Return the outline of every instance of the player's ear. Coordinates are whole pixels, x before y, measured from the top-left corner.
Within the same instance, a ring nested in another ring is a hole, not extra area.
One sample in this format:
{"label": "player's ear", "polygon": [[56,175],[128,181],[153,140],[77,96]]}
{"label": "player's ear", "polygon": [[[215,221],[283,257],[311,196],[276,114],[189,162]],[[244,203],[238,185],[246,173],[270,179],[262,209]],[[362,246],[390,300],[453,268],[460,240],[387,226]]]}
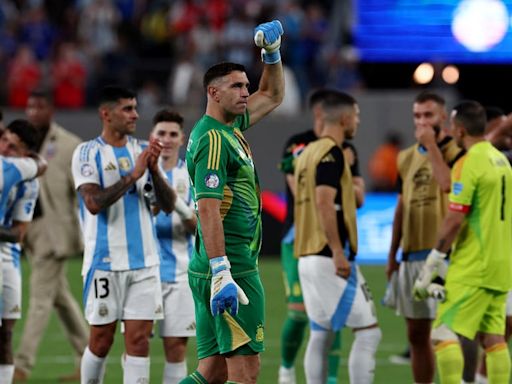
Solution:
{"label": "player's ear", "polygon": [[210,97],[215,100],[218,101],[218,90],[215,86],[211,85],[210,84],[207,88],[207,92]]}

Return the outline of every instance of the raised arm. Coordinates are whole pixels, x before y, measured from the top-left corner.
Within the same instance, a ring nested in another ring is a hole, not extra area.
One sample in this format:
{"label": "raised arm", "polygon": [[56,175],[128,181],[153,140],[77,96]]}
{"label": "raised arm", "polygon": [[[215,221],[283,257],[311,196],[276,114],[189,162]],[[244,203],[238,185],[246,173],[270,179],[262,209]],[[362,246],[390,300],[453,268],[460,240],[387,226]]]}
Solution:
{"label": "raised arm", "polygon": [[250,124],[252,125],[256,123],[282,103],[284,95],[284,76],[279,49],[283,32],[281,24],[277,19],[271,22],[261,24],[255,28],[255,34],[254,39],[257,46],[262,48],[262,59],[264,63],[263,72],[259,84],[258,90],[249,97],[247,107],[250,114]]}
{"label": "raised arm", "polygon": [[444,193],[449,193],[451,185],[450,172],[450,168],[446,163],[440,150],[437,144],[435,132],[433,128],[428,126],[423,126],[417,128],[416,137],[419,143],[424,146],[427,151],[426,154],[431,164],[434,178]]}

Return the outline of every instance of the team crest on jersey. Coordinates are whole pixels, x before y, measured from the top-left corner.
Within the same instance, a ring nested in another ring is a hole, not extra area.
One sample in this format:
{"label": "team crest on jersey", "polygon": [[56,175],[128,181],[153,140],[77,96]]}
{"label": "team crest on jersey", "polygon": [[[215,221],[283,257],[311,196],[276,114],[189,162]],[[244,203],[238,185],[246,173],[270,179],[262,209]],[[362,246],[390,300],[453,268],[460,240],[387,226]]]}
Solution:
{"label": "team crest on jersey", "polygon": [[220,182],[219,178],[216,174],[212,173],[210,173],[206,175],[205,180],[205,185],[207,188],[214,189],[218,187]]}
{"label": "team crest on jersey", "polygon": [[122,157],[118,159],[119,168],[124,171],[129,171],[131,168],[131,163],[129,158],[127,157]]}
{"label": "team crest on jersey", "polygon": [[181,179],[180,179],[176,181],[176,191],[180,197],[185,197],[186,195],[186,184],[185,180]]}
{"label": "team crest on jersey", "polygon": [[108,315],[108,308],[106,304],[105,303],[101,303],[99,307],[98,312],[99,316],[104,317]]}
{"label": "team crest on jersey", "polygon": [[91,176],[94,172],[94,168],[90,164],[86,163],[84,164],[82,164],[80,171],[82,176],[87,177]]}
{"label": "team crest on jersey", "polygon": [[256,334],[255,338],[257,342],[263,342],[264,340],[264,328],[262,324],[259,324],[257,327]]}
{"label": "team crest on jersey", "polygon": [[463,184],[460,182],[454,182],[453,184],[453,188],[452,188],[454,195],[458,195],[462,192],[463,188]]}

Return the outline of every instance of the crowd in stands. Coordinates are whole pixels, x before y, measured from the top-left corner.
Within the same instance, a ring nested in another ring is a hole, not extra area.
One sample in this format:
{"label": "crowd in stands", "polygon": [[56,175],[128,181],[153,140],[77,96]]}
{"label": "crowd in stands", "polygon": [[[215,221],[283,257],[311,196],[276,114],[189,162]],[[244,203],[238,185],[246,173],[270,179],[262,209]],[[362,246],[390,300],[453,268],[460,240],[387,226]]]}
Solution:
{"label": "crowd in stands", "polygon": [[[0,66],[7,79],[0,84],[0,103],[15,107],[23,107],[31,90],[37,87],[44,87],[53,91],[56,106],[62,108],[78,108],[95,103],[97,89],[108,83],[119,83],[137,90],[141,104],[158,104],[165,102],[181,105],[201,102],[202,98],[200,74],[209,66],[219,61],[233,61],[246,65],[249,77],[258,72],[256,57],[261,54],[245,42],[253,36],[253,29],[261,20],[280,19],[286,31],[286,38],[283,42],[282,52],[299,104],[304,102],[309,90],[326,84],[350,91],[362,87],[362,81],[357,70],[357,57],[346,38],[338,39],[339,33],[332,34],[332,25],[339,27],[334,10],[337,6],[335,1],[244,0],[0,0]],[[342,35],[347,35],[349,26],[343,25]]]}

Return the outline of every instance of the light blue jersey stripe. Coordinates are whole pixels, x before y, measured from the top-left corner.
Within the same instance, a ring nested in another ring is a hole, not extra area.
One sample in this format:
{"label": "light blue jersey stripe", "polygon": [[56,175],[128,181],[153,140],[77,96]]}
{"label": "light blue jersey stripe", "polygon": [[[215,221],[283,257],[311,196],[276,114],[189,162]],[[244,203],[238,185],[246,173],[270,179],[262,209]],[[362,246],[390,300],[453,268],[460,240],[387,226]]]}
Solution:
{"label": "light blue jersey stripe", "polygon": [[[139,269],[145,267],[144,258],[143,242],[140,215],[139,216],[140,208],[139,206],[140,202],[135,184],[132,189],[127,192],[123,195],[125,231],[127,244],[129,265],[130,269]],[[113,147],[120,172],[121,177],[128,175],[133,168],[134,162],[126,146],[124,147]],[[131,165],[129,170],[124,170],[119,161],[122,158],[129,159]]]}
{"label": "light blue jersey stripe", "polygon": [[335,311],[331,319],[332,330],[337,331],[344,327],[351,310],[356,294],[358,281],[357,276],[357,269],[355,263],[351,263],[351,272],[347,282],[347,285],[342,295]]}
{"label": "light blue jersey stripe", "polygon": [[16,184],[22,180],[22,176],[20,172],[17,167],[13,164],[6,161],[2,161],[3,181],[2,191],[0,197],[0,217],[3,222],[6,213],[9,194],[11,190]]}

